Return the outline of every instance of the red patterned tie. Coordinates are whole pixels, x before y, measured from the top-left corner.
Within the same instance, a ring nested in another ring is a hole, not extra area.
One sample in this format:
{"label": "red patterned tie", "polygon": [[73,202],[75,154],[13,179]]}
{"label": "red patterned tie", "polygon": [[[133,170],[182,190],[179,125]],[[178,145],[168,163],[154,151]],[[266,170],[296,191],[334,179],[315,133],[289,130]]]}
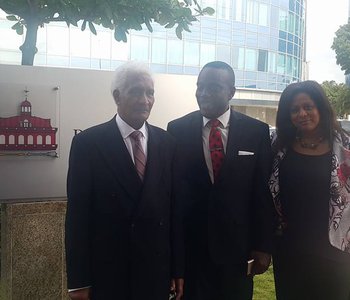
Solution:
{"label": "red patterned tie", "polygon": [[211,130],[209,136],[209,146],[212,164],[214,178],[214,182],[216,182],[219,175],[222,164],[224,160],[224,156],[225,156],[223,144],[221,136],[221,132],[219,128],[220,124],[220,120],[214,119],[209,121],[209,126],[210,124]]}
{"label": "red patterned tie", "polygon": [[139,131],[135,131],[130,134],[130,136],[132,140],[132,144],[134,160],[135,167],[140,178],[143,180],[144,176],[146,162],[146,158],[142,147],[141,142],[142,133]]}

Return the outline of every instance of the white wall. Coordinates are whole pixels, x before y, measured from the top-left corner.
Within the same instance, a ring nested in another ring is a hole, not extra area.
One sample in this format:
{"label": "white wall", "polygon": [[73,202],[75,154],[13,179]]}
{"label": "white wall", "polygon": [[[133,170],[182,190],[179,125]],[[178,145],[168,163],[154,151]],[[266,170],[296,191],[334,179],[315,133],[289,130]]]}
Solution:
{"label": "white wall", "polygon": [[[116,112],[116,107],[110,92],[110,83],[114,72],[86,70],[39,67],[0,65],[0,85],[17,86],[21,90],[42,86],[55,88],[59,87],[58,96],[59,110],[59,158],[35,157],[16,157],[0,156],[0,199],[14,199],[60,197],[64,197],[66,193],[65,184],[70,143],[74,134],[74,128],[85,129],[93,125],[109,120]],[[155,79],[156,101],[149,122],[164,129],[169,121],[197,109],[195,97],[196,77],[183,75],[164,75],[156,74]],[[24,93],[22,98],[18,99],[18,106],[24,97]],[[2,112],[0,110],[0,117],[5,117]],[[12,115],[18,115],[16,110]],[[1,97],[0,89],[0,101],[4,101]]]}

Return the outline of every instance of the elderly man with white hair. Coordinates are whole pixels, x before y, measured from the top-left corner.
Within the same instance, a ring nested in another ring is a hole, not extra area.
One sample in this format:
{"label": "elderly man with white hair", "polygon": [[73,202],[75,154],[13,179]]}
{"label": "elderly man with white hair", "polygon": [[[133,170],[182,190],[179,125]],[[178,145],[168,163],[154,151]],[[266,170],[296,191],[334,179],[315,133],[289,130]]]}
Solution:
{"label": "elderly man with white hair", "polygon": [[183,273],[183,250],[179,212],[174,191],[175,174],[174,167],[174,143],[171,137],[164,131],[147,123],[154,101],[154,85],[152,77],[147,68],[136,63],[127,63],[117,69],[112,85],[112,93],[117,106],[117,113],[110,121],[85,130],[74,137],[70,153],[67,186],[68,201],[66,219],[66,253],[69,296],[73,299],[114,300],[169,300],[170,287],[176,292],[176,299],[182,299]]}

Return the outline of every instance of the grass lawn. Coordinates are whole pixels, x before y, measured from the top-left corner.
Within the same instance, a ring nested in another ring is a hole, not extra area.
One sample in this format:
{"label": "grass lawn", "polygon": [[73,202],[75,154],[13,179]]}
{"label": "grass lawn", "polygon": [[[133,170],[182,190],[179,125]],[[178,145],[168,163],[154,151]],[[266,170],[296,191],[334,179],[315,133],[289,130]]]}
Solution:
{"label": "grass lawn", "polygon": [[255,276],[254,279],[254,293],[253,300],[274,300],[276,299],[275,294],[275,290],[273,274],[273,269],[271,265],[270,267],[264,274]]}

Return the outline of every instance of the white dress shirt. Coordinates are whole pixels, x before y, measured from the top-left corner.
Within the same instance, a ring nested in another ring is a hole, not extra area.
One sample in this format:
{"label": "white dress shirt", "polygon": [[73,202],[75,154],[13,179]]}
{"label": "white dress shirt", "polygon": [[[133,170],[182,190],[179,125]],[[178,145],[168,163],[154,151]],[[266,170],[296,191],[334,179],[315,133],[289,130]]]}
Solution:
{"label": "white dress shirt", "polygon": [[[202,138],[203,144],[203,150],[206,163],[208,170],[212,183],[214,183],[214,178],[212,164],[210,151],[209,146],[209,136],[211,129],[210,125],[207,123],[211,120],[203,116]],[[230,109],[229,108],[226,112],[217,118],[220,122],[220,126],[219,130],[221,131],[221,136],[223,144],[224,151],[226,155],[226,151],[228,137],[229,127],[230,112]]]}
{"label": "white dress shirt", "polygon": [[[117,114],[116,117],[116,122],[123,139],[126,146],[133,162],[134,162],[132,143],[130,135],[132,133],[136,130],[128,124]],[[147,151],[148,133],[148,129],[146,125],[146,123],[144,123],[142,127],[138,129],[142,134],[141,141],[140,141],[146,158],[147,160]]]}

